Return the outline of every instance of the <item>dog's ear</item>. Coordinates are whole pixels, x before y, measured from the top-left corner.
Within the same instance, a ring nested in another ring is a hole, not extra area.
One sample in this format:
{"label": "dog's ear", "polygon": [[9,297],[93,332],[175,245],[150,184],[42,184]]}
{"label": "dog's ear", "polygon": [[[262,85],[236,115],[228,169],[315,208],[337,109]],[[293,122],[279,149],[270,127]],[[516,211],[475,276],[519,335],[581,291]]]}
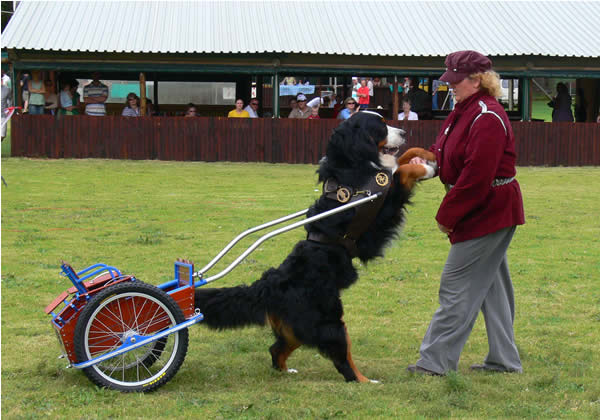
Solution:
{"label": "dog's ear", "polygon": [[373,117],[365,118],[359,118],[360,114],[354,116],[340,124],[333,132],[327,148],[327,156],[329,160],[333,158],[346,165],[355,165],[362,161],[369,160],[377,163],[378,159],[378,143],[387,136],[387,126],[382,122]]}

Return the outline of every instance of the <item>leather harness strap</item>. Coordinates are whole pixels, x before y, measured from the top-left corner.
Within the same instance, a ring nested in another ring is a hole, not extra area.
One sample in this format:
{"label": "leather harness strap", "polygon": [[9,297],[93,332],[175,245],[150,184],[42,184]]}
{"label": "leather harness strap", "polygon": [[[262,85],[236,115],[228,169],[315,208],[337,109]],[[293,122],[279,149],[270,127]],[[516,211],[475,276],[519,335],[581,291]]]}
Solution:
{"label": "leather harness strap", "polygon": [[356,242],[367,229],[375,218],[384,202],[392,182],[391,173],[387,171],[381,171],[369,179],[365,186],[359,189],[355,189],[351,187],[338,184],[336,180],[332,178],[327,180],[323,186],[323,194],[326,198],[335,200],[344,204],[381,192],[383,194],[377,199],[358,207],[352,220],[349,225],[345,234],[338,236],[331,236],[320,233],[313,232],[309,233],[307,239],[309,240],[327,244],[344,246],[352,258],[359,256]]}

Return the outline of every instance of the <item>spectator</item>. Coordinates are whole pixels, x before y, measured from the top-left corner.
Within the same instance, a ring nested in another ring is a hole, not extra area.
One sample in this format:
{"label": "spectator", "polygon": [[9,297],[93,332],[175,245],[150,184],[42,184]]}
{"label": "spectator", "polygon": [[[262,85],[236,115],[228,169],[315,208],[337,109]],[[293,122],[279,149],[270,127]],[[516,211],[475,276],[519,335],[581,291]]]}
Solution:
{"label": "spectator", "polygon": [[372,80],[372,78],[368,78],[367,81],[367,85],[369,89],[369,104],[373,104],[374,90],[374,84]]}
{"label": "spectator", "polygon": [[140,117],[141,115],[140,104],[140,100],[138,96],[134,93],[130,92],[127,96],[125,104],[126,105],[122,111],[122,116],[129,117]]}
{"label": "spectator", "polygon": [[189,103],[187,106],[184,117],[186,118],[191,117],[197,117],[197,110],[196,106],[192,103]]}
{"label": "spectator", "polygon": [[358,93],[358,89],[360,86],[360,84],[357,77],[352,77],[352,92],[351,96],[358,104],[358,98],[359,100]]}
{"label": "spectator", "polygon": [[378,87],[383,86],[383,85],[380,78],[378,77],[374,77],[373,80],[373,85],[374,87]]}
{"label": "spectator", "polygon": [[81,109],[81,104],[80,95],[78,91],[79,82],[75,79],[72,79],[70,84],[73,104],[76,108],[76,115],[77,115],[81,114],[82,110]]}
{"label": "spectator", "polygon": [[343,104],[339,95],[334,95],[333,98],[332,102],[333,104],[333,115],[336,115],[336,117],[343,108]]}
{"label": "spectator", "polygon": [[289,106],[291,110],[290,113],[296,109],[298,105],[297,106],[297,102],[296,98],[291,98],[289,101]]}
{"label": "spectator", "polygon": [[322,100],[320,97],[316,97],[312,99],[307,103],[307,107],[311,110],[311,112],[307,119],[320,119],[319,114],[319,108],[321,104]]}
{"label": "spectator", "polygon": [[587,118],[587,102],[585,98],[584,92],[582,88],[577,88],[576,93],[575,116],[575,122],[586,122]]}
{"label": "spectator", "polygon": [[93,81],[85,86],[83,91],[84,103],[86,104],[85,113],[90,116],[105,116],[106,112],[105,103],[109,95],[109,91],[108,87],[99,81],[100,75],[97,71],[92,74]]}
{"label": "spectator", "polygon": [[28,111],[29,99],[30,92],[29,94],[29,85],[30,77],[29,73],[25,72],[22,77],[19,83],[22,89],[23,109],[23,113],[27,113]]}
{"label": "spectator", "polygon": [[406,94],[411,103],[413,111],[417,113],[420,120],[426,119],[424,120],[432,119],[432,113],[431,111],[432,107],[431,98],[429,94],[422,89],[419,88],[419,77],[413,77],[409,79],[410,87],[407,94]]}
{"label": "spectator", "polygon": [[600,123],[600,115],[599,113],[596,119],[596,123]]}
{"label": "spectator", "polygon": [[65,81],[62,85],[62,89],[60,93],[59,99],[60,103],[60,113],[63,115],[78,115],[79,113],[77,108],[77,104],[74,100],[73,86],[73,82],[69,81]]}
{"label": "spectator", "polygon": [[303,94],[298,94],[296,99],[297,101],[298,107],[291,111],[288,118],[307,119],[311,114],[311,109],[307,105],[307,97]]}
{"label": "spectator", "polygon": [[369,89],[367,84],[367,80],[365,78],[361,78],[360,82],[360,86],[357,91],[358,101],[360,110],[361,109],[367,109],[369,105],[370,96],[369,95]]}
{"label": "spectator", "polygon": [[2,86],[7,86],[10,90],[11,86],[11,79],[8,75],[3,69],[2,71]]}
{"label": "spectator", "polygon": [[153,116],[157,115],[157,114],[154,108],[153,103],[151,99],[147,98],[146,101],[146,116]]}
{"label": "spectator", "polygon": [[231,118],[250,118],[250,114],[244,108],[244,103],[242,99],[237,99],[235,104],[236,108],[228,113],[228,117]]}
{"label": "spectator", "polygon": [[281,83],[283,85],[296,85],[296,83],[297,83],[295,78],[291,76],[288,76],[283,79]]}
{"label": "spectator", "polygon": [[358,112],[357,103],[352,97],[349,97],[345,99],[344,104],[344,109],[339,112],[337,118],[340,119],[345,120],[351,117],[354,113]]}
{"label": "spectator", "polygon": [[55,88],[51,80],[46,80],[44,83],[46,92],[44,96],[45,98],[45,109],[47,114],[55,115],[58,107],[58,97],[55,92]]}
{"label": "spectator", "polygon": [[39,70],[33,70],[32,73],[32,78],[28,81],[29,101],[29,113],[32,115],[44,115],[45,99],[44,95],[46,91],[45,88],[44,83],[41,79],[41,75]]}
{"label": "spectator", "polygon": [[572,99],[565,84],[561,82],[556,84],[557,96],[552,99],[547,105],[553,108],[552,117],[552,122],[573,122],[573,117],[571,107]]}
{"label": "spectator", "polygon": [[249,104],[244,108],[248,113],[250,118],[257,118],[259,117],[257,112],[259,103],[260,102],[256,99],[251,99]]}
{"label": "spectator", "polygon": [[403,121],[412,120],[418,120],[418,114],[412,111],[411,110],[411,104],[410,99],[406,98],[403,98],[402,103],[402,107],[403,111],[398,115],[398,120],[405,120]]}
{"label": "spectator", "polygon": [[5,140],[4,139],[7,133],[7,108],[12,106],[11,94],[11,90],[8,86],[3,83],[1,86],[1,125],[2,123],[1,130],[1,140]]}

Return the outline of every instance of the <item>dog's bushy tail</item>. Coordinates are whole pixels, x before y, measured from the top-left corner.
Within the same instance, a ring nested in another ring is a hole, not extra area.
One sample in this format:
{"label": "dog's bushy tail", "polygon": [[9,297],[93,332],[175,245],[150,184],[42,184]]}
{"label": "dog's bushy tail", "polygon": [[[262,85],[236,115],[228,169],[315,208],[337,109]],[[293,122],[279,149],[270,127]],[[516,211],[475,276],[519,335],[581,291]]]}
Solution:
{"label": "dog's bushy tail", "polygon": [[257,290],[256,283],[250,286],[243,285],[229,288],[205,288],[201,287],[195,290],[195,307],[199,308],[204,317],[203,323],[214,329],[221,329],[238,328],[253,325],[265,325],[266,307]]}

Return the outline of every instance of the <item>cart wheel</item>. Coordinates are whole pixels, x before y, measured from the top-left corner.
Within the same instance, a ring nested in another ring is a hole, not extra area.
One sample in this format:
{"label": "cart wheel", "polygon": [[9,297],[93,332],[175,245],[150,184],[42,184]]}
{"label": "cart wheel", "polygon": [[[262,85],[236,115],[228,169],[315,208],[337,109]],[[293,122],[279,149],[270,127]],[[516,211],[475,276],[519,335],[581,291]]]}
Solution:
{"label": "cart wheel", "polygon": [[[74,336],[74,346],[78,362],[86,361],[114,350],[128,338],[134,335],[150,336],[185,321],[182,310],[170,296],[155,286],[136,281],[117,284],[99,292],[83,309],[76,326]],[[83,369],[86,375],[97,385],[126,392],[147,392],[155,390],[166,383],[176,374],[186,355],[188,343],[188,329],[183,329],[143,346]]]}

